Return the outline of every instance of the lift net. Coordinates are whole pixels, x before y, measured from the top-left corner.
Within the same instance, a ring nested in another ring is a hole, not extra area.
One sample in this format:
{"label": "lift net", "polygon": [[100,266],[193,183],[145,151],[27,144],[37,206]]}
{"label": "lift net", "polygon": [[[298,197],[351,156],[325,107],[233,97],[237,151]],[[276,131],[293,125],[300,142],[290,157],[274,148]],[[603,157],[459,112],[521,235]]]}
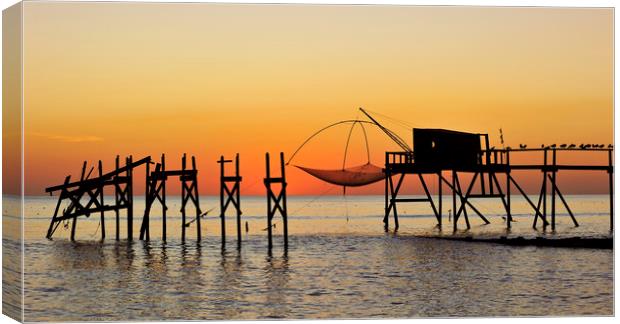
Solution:
{"label": "lift net", "polygon": [[319,179],[332,184],[337,185],[351,187],[367,185],[382,180],[385,176],[382,168],[368,162],[367,164],[358,166],[350,167],[339,170],[334,170],[316,169],[298,166],[296,167]]}

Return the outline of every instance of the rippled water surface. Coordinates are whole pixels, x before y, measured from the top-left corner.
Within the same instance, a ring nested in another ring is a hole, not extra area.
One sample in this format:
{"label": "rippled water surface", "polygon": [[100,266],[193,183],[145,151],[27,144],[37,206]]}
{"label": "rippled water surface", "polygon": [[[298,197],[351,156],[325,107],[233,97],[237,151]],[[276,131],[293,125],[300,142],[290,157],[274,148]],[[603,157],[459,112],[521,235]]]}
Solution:
{"label": "rippled water surface", "polygon": [[[52,241],[44,239],[54,201],[46,198],[34,198],[27,201],[25,232],[25,320],[32,321],[298,318],[343,318],[547,315],[613,314],[613,251],[609,250],[503,246],[497,244],[447,241],[413,236],[429,234],[452,235],[451,231],[438,232],[428,206],[402,208],[401,230],[384,234],[381,222],[382,197],[336,197],[316,202],[309,198],[290,198],[289,208],[291,212],[289,247],[287,252],[282,246],[281,223],[277,221],[275,246],[271,254],[267,251],[263,199],[244,199],[244,218],[249,225],[241,250],[237,250],[234,218],[228,218],[228,243],[222,248],[217,217],[210,214],[203,223],[203,241],[196,243],[194,226],[189,227],[187,243],[181,243],[178,216],[174,211],[169,221],[167,243],[161,241],[161,222],[156,211],[151,221],[151,242],[125,241],[125,218],[121,218],[121,241],[114,241],[114,215],[106,214],[106,241],[100,242],[99,215],[78,221],[78,242],[67,240],[68,231],[61,226]],[[575,228],[565,214],[558,215],[558,233],[531,230],[531,218],[524,202],[513,199],[516,222],[511,232],[506,232],[501,217],[501,204],[483,203],[479,207],[491,219],[492,225],[486,225],[471,215],[472,228],[467,235],[570,236],[609,236],[606,197],[601,196],[572,197],[573,208],[582,226]],[[137,237],[141,216],[141,208],[138,200],[134,225]],[[214,198],[204,197],[204,206],[215,205]],[[170,204],[173,212],[179,205]]]}

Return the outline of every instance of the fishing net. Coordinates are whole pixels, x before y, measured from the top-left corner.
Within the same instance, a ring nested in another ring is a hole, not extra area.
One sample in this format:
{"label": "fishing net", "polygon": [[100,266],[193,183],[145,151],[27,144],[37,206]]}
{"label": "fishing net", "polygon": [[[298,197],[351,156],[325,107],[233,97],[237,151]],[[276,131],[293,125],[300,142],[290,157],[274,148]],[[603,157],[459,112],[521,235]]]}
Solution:
{"label": "fishing net", "polygon": [[337,185],[350,187],[363,186],[382,180],[385,176],[382,168],[368,162],[367,164],[336,170],[316,169],[298,166],[296,167],[319,179],[332,184]]}

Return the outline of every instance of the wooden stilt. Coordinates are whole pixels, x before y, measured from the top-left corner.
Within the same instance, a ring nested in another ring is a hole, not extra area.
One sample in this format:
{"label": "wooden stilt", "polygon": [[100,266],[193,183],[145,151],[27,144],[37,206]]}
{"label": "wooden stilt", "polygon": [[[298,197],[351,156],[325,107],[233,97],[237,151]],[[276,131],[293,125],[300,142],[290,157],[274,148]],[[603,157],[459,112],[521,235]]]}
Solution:
{"label": "wooden stilt", "polygon": [[[133,182],[132,178],[133,174],[132,168],[127,167],[127,182],[126,186],[127,210],[127,237],[128,241],[132,241],[133,239]],[[126,161],[126,166],[130,166],[132,163],[132,156],[130,155]]]}
{"label": "wooden stilt", "polygon": [[267,187],[267,210],[268,208],[267,216],[267,220],[268,242],[268,248],[271,253],[273,245],[272,234],[272,221],[273,215],[272,210],[271,190],[271,184],[266,181],[266,180],[271,178],[270,173],[270,160],[269,153],[266,153],[266,173],[265,184]]}
{"label": "wooden stilt", "polygon": [[[182,242],[185,242],[186,234],[187,221],[186,220],[186,210],[185,206],[186,202],[185,198],[187,195],[186,191],[186,187],[182,182],[182,202],[181,206],[182,226],[182,231],[181,238]],[[182,159],[182,173],[184,174],[186,170],[186,155],[184,152]]]}
{"label": "wooden stilt", "polygon": [[[385,172],[385,178],[384,182],[385,186],[385,209],[383,222],[384,224],[384,230],[387,232],[389,229],[389,214],[390,212],[388,199],[389,201],[389,186],[388,182],[389,182],[391,177],[390,172],[386,167]],[[386,151],[386,165],[390,164],[389,163],[388,153]]]}
{"label": "wooden stilt", "polygon": [[[547,176],[548,172],[547,168],[548,164],[548,151],[546,148],[544,151],[544,161],[543,182],[543,214],[545,219],[547,219]],[[545,229],[547,225],[543,225],[543,229]]]}
{"label": "wooden stilt", "polygon": [[150,163],[146,165],[145,186],[145,210],[140,230],[139,240],[143,240],[146,238],[147,241],[150,240],[149,229],[149,220],[150,210],[154,199],[155,189],[155,184],[152,180],[152,176],[150,170]]}
{"label": "wooden stilt", "polygon": [[167,210],[168,208],[166,202],[166,175],[165,158],[165,154],[161,154],[161,168],[162,176],[161,183],[161,196],[160,201],[162,205],[162,238],[165,243],[167,239]]}
{"label": "wooden stilt", "polygon": [[285,163],[284,156],[283,152],[280,152],[280,165],[282,182],[281,183],[281,191],[280,196],[282,201],[281,208],[281,215],[283,219],[283,227],[284,243],[285,253],[287,252],[288,244],[288,219],[287,221],[288,216],[287,211],[287,196],[286,189],[287,185],[285,173]]}
{"label": "wooden stilt", "polygon": [[452,211],[453,231],[456,232],[457,230],[457,221],[458,219],[456,213],[456,171],[453,170],[452,173]]}
{"label": "wooden stilt", "polygon": [[555,204],[556,190],[556,151],[554,148],[552,151],[552,162],[553,168],[551,174],[551,182],[552,186],[551,191],[551,205],[552,231],[555,231],[556,217],[556,208]]}
{"label": "wooden stilt", "polygon": [[440,229],[442,226],[442,189],[443,185],[442,181],[442,177],[441,170],[438,174],[438,225]]}
{"label": "wooden stilt", "polygon": [[[511,209],[511,192],[510,171],[510,153],[508,150],[506,154],[507,158],[507,161],[508,169],[506,172],[506,205],[507,217],[506,215],[507,228],[510,229],[511,227],[512,220]],[[498,187],[499,189],[499,185],[498,183]],[[497,177],[496,180],[497,182]]]}
{"label": "wooden stilt", "polygon": [[613,220],[614,214],[614,198],[613,191],[614,193],[613,184],[613,150],[609,148],[608,155],[608,164],[609,170],[608,168],[609,184],[609,193],[610,215],[610,231],[613,231],[614,225],[614,218]]}
{"label": "wooden stilt", "polygon": [[572,211],[568,205],[568,204],[564,198],[564,197],[557,186],[557,185],[554,181],[552,184],[554,187],[555,192],[561,200],[561,201],[565,207],[571,218],[576,228],[577,227],[580,226],[579,225]]}
{"label": "wooden stilt", "polygon": [[[120,211],[119,209],[115,209],[115,237],[116,241],[120,241]],[[118,176],[114,177],[115,182],[115,186],[114,190],[115,194],[115,204],[116,206],[120,205],[120,185],[118,182]],[[118,171],[120,167],[120,159],[119,155],[117,155],[115,161],[115,169],[118,173]]]}
{"label": "wooden stilt", "polygon": [[197,170],[195,156],[192,156],[192,169],[194,176],[191,178],[192,182],[191,186],[193,189],[193,200],[195,208],[196,216],[196,221],[197,241],[200,242],[201,240],[201,211],[199,205],[198,183],[197,180]]}
{"label": "wooden stilt", "polygon": [[[106,235],[105,229],[105,225],[104,210],[102,209],[100,213],[100,219],[101,235],[101,239],[104,240]],[[102,182],[99,188],[99,197],[100,207],[103,207],[104,203],[104,185]],[[98,162],[98,174],[100,178],[103,176],[102,166],[102,162],[100,159]]]}
{"label": "wooden stilt", "polygon": [[[240,197],[240,187],[239,183],[237,183],[236,194],[236,208],[237,214],[236,212],[237,228],[237,237],[238,247],[241,247],[242,236],[241,231],[241,224]],[[241,179],[239,175],[240,171],[239,162],[239,154],[236,154],[235,161],[235,176],[240,179]]]}

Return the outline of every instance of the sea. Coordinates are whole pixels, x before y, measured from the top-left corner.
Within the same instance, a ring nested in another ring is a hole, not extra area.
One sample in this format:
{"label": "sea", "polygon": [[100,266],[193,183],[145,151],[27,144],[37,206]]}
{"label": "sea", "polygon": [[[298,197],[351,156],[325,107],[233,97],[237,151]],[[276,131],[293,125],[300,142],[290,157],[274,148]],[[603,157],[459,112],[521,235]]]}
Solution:
{"label": "sea", "polygon": [[[163,241],[161,207],[153,207],[150,218],[150,241],[138,240],[145,200],[136,196],[134,203],[134,240],[127,241],[127,222],[124,210],[120,215],[120,239],[115,238],[115,212],[105,212],[103,226],[99,214],[79,218],[76,225],[76,242],[69,240],[71,223],[61,224],[51,240],[45,239],[57,197],[29,197],[25,199],[23,237],[23,286],[24,320],[29,322],[187,320],[310,319],[531,316],[613,315],[614,264],[613,249],[511,246],[494,243],[454,241],[434,238],[444,236],[551,238],[576,237],[610,237],[609,195],[567,195],[566,199],[580,226],[575,226],[559,201],[556,230],[533,228],[534,212],[522,196],[511,196],[514,221],[510,230],[506,228],[504,209],[500,199],[480,199],[472,202],[492,223],[486,224],[470,209],[468,213],[471,229],[467,230],[462,216],[459,220],[457,233],[452,232],[452,197],[443,197],[441,229],[428,203],[403,203],[398,206],[400,228],[395,232],[392,217],[386,232],[382,222],[385,202],[383,196],[288,196],[288,247],[284,247],[283,220],[278,215],[274,219],[273,249],[268,249],[266,197],[241,197],[241,243],[238,242],[236,216],[232,208],[226,216],[226,238],[222,241],[220,226],[219,197],[200,196],[202,212],[210,211],[201,219],[201,242],[197,241],[196,221],[188,225],[185,242],[181,241],[180,197],[168,196],[167,238]],[[21,243],[4,234],[4,281],[21,279],[17,272]],[[18,291],[4,296],[3,308],[16,310],[22,299]],[[17,222],[16,213],[4,207],[5,222]],[[188,208],[188,222],[196,218],[195,209]],[[102,240],[102,228],[107,236]]]}

